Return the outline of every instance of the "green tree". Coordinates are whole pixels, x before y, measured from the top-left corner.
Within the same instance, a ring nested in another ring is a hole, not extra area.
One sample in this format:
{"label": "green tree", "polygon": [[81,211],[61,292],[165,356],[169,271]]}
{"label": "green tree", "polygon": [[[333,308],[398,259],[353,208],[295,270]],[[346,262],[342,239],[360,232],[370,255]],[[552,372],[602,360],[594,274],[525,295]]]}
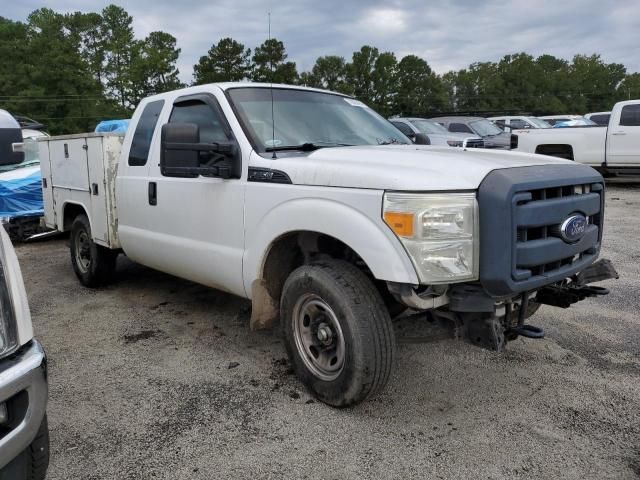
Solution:
{"label": "green tree", "polygon": [[374,101],[374,95],[373,72],[379,53],[377,48],[365,45],[358,51],[353,53],[351,63],[347,65],[347,82],[350,86],[352,94],[360,100],[369,105],[373,105]]}
{"label": "green tree", "polygon": [[259,82],[268,82],[290,84],[296,84],[298,77],[295,62],[285,61],[288,57],[283,42],[276,39],[272,38],[255,48],[252,59],[253,63],[253,68],[251,76],[252,80]]}
{"label": "green tree", "polygon": [[85,131],[91,128],[100,117],[103,105],[100,85],[92,76],[86,63],[80,53],[77,36],[70,32],[67,24],[68,18],[49,9],[41,9],[33,12],[28,18],[28,43],[29,57],[24,61],[30,63],[28,76],[29,87],[19,93],[32,100],[25,103],[26,114],[46,123],[54,133],[63,133]]}
{"label": "green tree", "polygon": [[576,55],[569,69],[570,83],[570,95],[567,101],[568,107],[574,111],[581,113],[611,109],[618,95],[617,89],[626,76],[626,70],[623,65],[614,63],[608,64],[604,63],[599,55]]}
{"label": "green tree", "polygon": [[446,97],[445,88],[441,80],[433,72],[426,61],[414,55],[407,55],[398,62],[394,83],[396,90],[396,95],[393,107],[393,113],[407,116],[420,115],[425,115],[442,110],[446,107]]}
{"label": "green tree", "polygon": [[213,43],[206,56],[200,57],[198,63],[194,65],[194,85],[217,82],[240,81],[247,78],[251,69],[250,59],[251,53],[251,49],[245,49],[245,46],[237,41],[227,37],[222,39],[217,44]]}
{"label": "green tree", "polygon": [[563,94],[567,90],[569,83],[569,63],[565,60],[557,58],[551,55],[541,55],[536,59],[537,69],[537,77],[538,89],[535,108],[531,112],[537,114],[567,113],[567,108]]}
{"label": "green tree", "polygon": [[130,77],[132,93],[130,101],[135,104],[145,97],[154,94],[181,88],[182,84],[179,79],[179,71],[176,65],[181,49],[176,48],[176,38],[165,32],[157,31],[151,33],[142,41],[136,41],[132,44]]}
{"label": "green tree", "polygon": [[395,80],[396,80],[397,62],[395,55],[390,52],[382,52],[376,59],[372,73],[373,93],[374,93],[373,102],[374,108],[383,115],[387,116],[391,114],[393,109],[393,105],[397,92]]}
{"label": "green tree", "polygon": [[105,38],[103,28],[103,19],[101,15],[93,12],[89,13],[75,12],[67,16],[67,25],[69,29],[77,38],[80,45],[80,51],[83,58],[88,65],[91,72],[98,82],[102,83],[104,79],[105,47]]}
{"label": "green tree", "polygon": [[341,92],[348,93],[349,89],[346,82],[346,77],[347,69],[345,59],[339,56],[322,56],[317,59],[310,74],[310,86]]}
{"label": "green tree", "polygon": [[301,72],[298,77],[297,84],[302,86],[315,87],[317,88],[315,79],[312,74],[311,72]]}
{"label": "green tree", "polygon": [[620,101],[625,100],[640,99],[640,73],[631,73],[633,74],[628,74],[625,78],[620,84],[618,88],[618,93],[617,100]]}
{"label": "green tree", "polygon": [[0,97],[0,101],[4,107],[11,109],[17,102],[11,102],[7,97],[15,96],[29,87],[30,64],[29,63],[30,55],[28,45],[28,32],[27,25],[21,22],[15,22],[6,18],[0,17],[0,60]]}
{"label": "green tree", "polygon": [[102,12],[102,31],[105,39],[104,44],[105,65],[104,72],[109,93],[117,99],[123,108],[131,107],[131,81],[130,77],[132,54],[139,45],[134,45],[134,36],[132,24],[133,19],[124,9],[115,5],[109,5]]}

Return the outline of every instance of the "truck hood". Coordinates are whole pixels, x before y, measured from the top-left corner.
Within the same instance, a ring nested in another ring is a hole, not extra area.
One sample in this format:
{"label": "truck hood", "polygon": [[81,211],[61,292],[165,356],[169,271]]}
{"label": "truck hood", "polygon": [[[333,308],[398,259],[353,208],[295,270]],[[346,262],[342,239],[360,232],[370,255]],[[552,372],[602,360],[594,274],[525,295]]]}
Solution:
{"label": "truck hood", "polygon": [[362,146],[326,148],[303,154],[279,151],[277,159],[260,158],[260,166],[283,171],[289,176],[294,184],[390,190],[423,191],[432,190],[475,190],[489,172],[498,169],[513,168],[537,165],[570,164],[575,162],[539,155],[492,150],[410,145],[389,145],[385,146]]}

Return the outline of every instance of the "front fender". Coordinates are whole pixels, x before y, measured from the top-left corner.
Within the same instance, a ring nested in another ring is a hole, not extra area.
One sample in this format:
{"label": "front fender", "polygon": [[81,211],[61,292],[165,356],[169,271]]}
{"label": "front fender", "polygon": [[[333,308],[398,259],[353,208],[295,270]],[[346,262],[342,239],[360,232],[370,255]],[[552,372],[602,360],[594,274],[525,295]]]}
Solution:
{"label": "front fender", "polygon": [[[252,282],[259,277],[264,262],[272,244],[280,237],[290,232],[299,231],[309,231],[325,234],[335,238],[349,246],[364,260],[376,279],[401,283],[418,284],[419,280],[409,257],[398,239],[381,219],[382,191],[350,189],[329,189],[335,193],[340,190],[343,195],[351,198],[326,198],[328,192],[323,192],[325,198],[309,197],[284,199],[253,222],[254,217],[248,215],[246,221],[246,244],[243,265],[243,276],[246,292],[250,295]],[[247,208],[247,212],[253,212],[253,208]]]}

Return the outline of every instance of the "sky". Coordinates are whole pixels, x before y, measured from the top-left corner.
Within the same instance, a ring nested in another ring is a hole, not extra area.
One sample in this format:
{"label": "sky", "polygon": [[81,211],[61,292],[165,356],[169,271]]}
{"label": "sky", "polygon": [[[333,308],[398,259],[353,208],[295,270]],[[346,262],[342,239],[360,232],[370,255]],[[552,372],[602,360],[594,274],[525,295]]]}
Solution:
{"label": "sky", "polygon": [[340,55],[349,60],[353,52],[366,44],[395,53],[398,59],[409,53],[423,57],[438,74],[463,68],[476,61],[496,61],[506,54],[524,51],[535,56],[545,53],[568,59],[577,54],[600,54],[605,61],[625,64],[629,72],[640,72],[640,0],[443,0],[436,2],[409,0],[366,1],[360,0],[280,0],[276,1],[242,0],[119,0],[25,0],[17,1],[2,0],[0,16],[24,21],[30,12],[38,8],[47,7],[60,12],[99,11],[111,2],[126,9],[133,18],[136,37],[143,38],[151,31],[162,30],[174,35],[182,51],[178,64],[181,80],[191,81],[193,64],[220,38],[231,37],[252,49],[264,41],[268,34],[268,12],[271,12],[271,36],[283,41],[291,60],[297,63],[298,71],[310,70],[319,55]]}

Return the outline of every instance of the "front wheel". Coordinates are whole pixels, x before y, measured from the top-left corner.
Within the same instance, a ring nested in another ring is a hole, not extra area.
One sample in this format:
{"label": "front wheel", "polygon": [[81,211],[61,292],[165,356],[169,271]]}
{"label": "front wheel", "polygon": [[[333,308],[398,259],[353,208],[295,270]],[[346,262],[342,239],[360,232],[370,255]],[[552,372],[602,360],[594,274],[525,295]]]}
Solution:
{"label": "front wheel", "polygon": [[45,479],[49,461],[49,434],[46,414],[36,435],[36,436],[30,445],[15,458],[0,470],[0,480],[43,480]]}
{"label": "front wheel", "polygon": [[382,390],[389,379],[395,355],[395,340],[392,323],[387,309],[373,282],[361,271],[347,262],[330,260],[300,267],[290,274],[284,286],[281,301],[281,316],[288,355],[299,378],[320,401],[336,407],[347,407],[358,403]]}
{"label": "front wheel", "polygon": [[114,274],[117,257],[117,252],[95,244],[92,239],[91,229],[89,221],[86,215],[80,214],[74,220],[71,228],[70,247],[71,261],[76,275],[82,284],[87,287],[96,287],[110,282]]}

